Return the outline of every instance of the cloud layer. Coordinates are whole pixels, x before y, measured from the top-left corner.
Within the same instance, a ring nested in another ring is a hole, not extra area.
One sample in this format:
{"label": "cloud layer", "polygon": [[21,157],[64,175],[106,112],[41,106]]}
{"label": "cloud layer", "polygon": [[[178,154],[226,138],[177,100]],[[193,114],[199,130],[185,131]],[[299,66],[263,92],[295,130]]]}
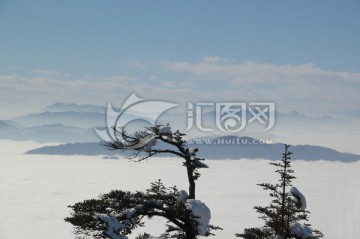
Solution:
{"label": "cloud layer", "polygon": [[[313,114],[359,108],[360,73],[327,71],[312,64],[296,65],[276,65],[254,62],[236,63],[230,60],[217,57],[207,57],[198,62],[163,61],[152,65],[152,73],[145,77],[144,75],[112,76],[97,78],[70,79],[52,71],[41,70],[34,70],[34,77],[24,77],[17,75],[0,75],[0,105],[2,109],[1,117],[27,113],[57,101],[72,102],[80,104],[87,103],[105,105],[107,101],[112,101],[117,105],[121,104],[128,95],[135,91],[143,98],[166,100],[181,104],[188,102],[241,101],[269,101],[276,102],[280,111],[298,110],[306,113]],[[142,65],[143,70],[149,66]]]}

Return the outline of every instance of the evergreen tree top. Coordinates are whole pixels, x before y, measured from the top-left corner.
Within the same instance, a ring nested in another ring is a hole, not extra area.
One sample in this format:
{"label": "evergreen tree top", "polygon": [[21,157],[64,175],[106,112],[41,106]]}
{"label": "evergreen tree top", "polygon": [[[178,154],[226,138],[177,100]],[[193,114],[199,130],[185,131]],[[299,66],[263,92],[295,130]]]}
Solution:
{"label": "evergreen tree top", "polygon": [[246,228],[243,233],[235,235],[247,239],[312,239],[324,237],[322,233],[316,229],[312,229],[308,223],[308,215],[310,212],[305,210],[306,206],[306,199],[297,188],[292,187],[292,180],[297,178],[293,175],[294,171],[291,168],[291,152],[289,152],[289,145],[285,145],[285,149],[282,158],[280,162],[272,162],[269,164],[278,168],[274,171],[281,176],[276,184],[266,183],[257,184],[262,188],[269,191],[269,195],[272,199],[270,205],[265,207],[259,206],[255,206],[254,209],[261,215],[259,218],[264,220],[264,226],[259,228]]}

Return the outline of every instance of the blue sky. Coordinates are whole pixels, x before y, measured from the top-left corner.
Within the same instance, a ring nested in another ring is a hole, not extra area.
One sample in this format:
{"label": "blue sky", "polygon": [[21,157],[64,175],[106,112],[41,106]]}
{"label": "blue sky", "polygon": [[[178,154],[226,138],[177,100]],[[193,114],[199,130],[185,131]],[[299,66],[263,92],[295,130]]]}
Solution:
{"label": "blue sky", "polygon": [[360,89],[360,2],[323,0],[307,1],[179,1],[65,0],[61,1],[43,0],[24,1],[16,0],[1,0],[0,5],[0,62],[1,106],[8,115],[13,115],[59,101],[81,103],[91,103],[103,105],[109,100],[120,102],[134,90],[144,97],[161,96],[166,100],[171,99],[181,102],[201,100],[271,100],[276,102],[283,111],[298,110],[308,113],[339,111],[356,107],[360,101],[357,93]]}

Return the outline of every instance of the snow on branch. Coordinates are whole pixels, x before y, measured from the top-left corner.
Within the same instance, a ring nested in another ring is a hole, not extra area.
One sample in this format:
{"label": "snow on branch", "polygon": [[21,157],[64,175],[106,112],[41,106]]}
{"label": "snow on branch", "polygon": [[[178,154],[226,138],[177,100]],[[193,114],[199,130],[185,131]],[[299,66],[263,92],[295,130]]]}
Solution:
{"label": "snow on branch", "polygon": [[180,190],[178,193],[178,197],[175,199],[179,202],[183,202],[187,200],[185,199],[188,199],[189,195],[188,194],[185,190]]}
{"label": "snow on branch", "polygon": [[[86,200],[69,207],[73,210],[71,217],[66,218],[65,221],[70,222],[74,225],[76,234],[92,235],[96,238],[127,239],[127,237],[135,228],[144,226],[143,218],[162,217],[168,220],[167,229],[167,233],[173,233],[170,235],[185,235],[186,232],[191,232],[195,239],[197,235],[207,236],[212,235],[210,231],[220,229],[209,224],[211,215],[209,208],[199,200],[189,199],[188,193],[184,190],[178,190],[175,186],[168,188],[164,186],[160,179],[150,185],[152,186],[144,192],[138,192],[132,193],[119,190],[114,190],[109,193],[100,195],[98,199]],[[184,237],[175,237],[179,239]]]}
{"label": "snow on branch", "polygon": [[120,223],[116,217],[107,215],[108,214],[95,214],[94,218],[100,220],[105,223],[107,224],[107,229],[105,233],[112,239],[127,239],[127,237],[122,236],[118,234],[119,231],[124,229],[125,227],[126,226],[122,223]]}
{"label": "snow on branch", "polygon": [[163,125],[159,127],[161,134],[168,135],[172,136],[170,135],[172,135],[171,127],[169,125],[163,126]]}
{"label": "snow on branch", "polygon": [[296,222],[290,225],[290,230],[293,234],[302,239],[306,239],[313,238],[312,229],[309,227],[305,225],[301,225],[301,224]]}
{"label": "snow on branch", "polygon": [[290,191],[291,194],[295,197],[299,204],[299,208],[303,210],[305,210],[307,205],[306,203],[306,199],[304,195],[295,187],[292,187]]}
{"label": "snow on branch", "polygon": [[193,215],[195,216],[195,220],[196,220],[198,224],[197,227],[198,234],[204,236],[208,234],[209,232],[209,224],[211,216],[211,213],[209,208],[203,203],[199,200],[191,199],[186,200],[186,205],[187,209],[191,210]]}

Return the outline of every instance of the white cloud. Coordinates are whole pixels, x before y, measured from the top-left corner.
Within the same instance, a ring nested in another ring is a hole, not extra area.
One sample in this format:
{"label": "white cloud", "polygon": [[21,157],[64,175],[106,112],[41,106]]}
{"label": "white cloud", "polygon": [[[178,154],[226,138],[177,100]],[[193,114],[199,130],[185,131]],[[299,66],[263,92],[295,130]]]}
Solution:
{"label": "white cloud", "polygon": [[360,74],[356,73],[329,71],[320,68],[312,64],[296,65],[275,65],[263,63],[249,62],[241,64],[235,64],[232,60],[214,57],[208,57],[197,63],[185,62],[173,62],[169,61],[161,63],[162,68],[154,69],[154,73],[161,74],[162,82],[156,79],[155,74],[149,78],[143,79],[139,76],[119,76],[115,75],[98,79],[93,78],[89,79],[71,80],[64,80],[57,76],[42,76],[30,78],[24,78],[17,75],[0,76],[0,105],[3,110],[0,116],[13,112],[13,114],[40,108],[44,106],[58,101],[79,103],[88,103],[104,105],[110,100],[120,105],[130,93],[135,92],[142,98],[165,100],[180,104],[191,102],[262,101],[271,101],[277,103],[277,108],[281,111],[297,110],[308,114],[359,108],[360,96]]}
{"label": "white cloud", "polygon": [[161,86],[165,87],[166,88],[172,88],[176,87],[176,83],[173,81],[163,81],[162,83],[161,81]]}
{"label": "white cloud", "polygon": [[208,84],[222,85],[224,89],[212,89],[212,99],[216,99],[221,98],[226,99],[269,100],[277,102],[280,107],[285,111],[295,109],[314,113],[318,111],[323,111],[340,110],[359,107],[360,97],[359,93],[360,87],[360,74],[356,73],[329,71],[319,68],[313,64],[293,65],[275,65],[264,63],[249,62],[241,64],[235,64],[229,60],[213,57],[208,57],[197,63],[183,62],[160,62],[163,67],[176,73],[185,73],[200,82],[202,81],[204,86]]}
{"label": "white cloud", "polygon": [[222,58],[215,56],[208,56],[203,58],[203,62],[211,63],[215,64],[213,63],[226,63],[230,62],[230,60],[226,58]]}
{"label": "white cloud", "polygon": [[152,81],[155,81],[159,78],[155,75],[150,75],[149,79]]}
{"label": "white cloud", "polygon": [[123,83],[136,82],[137,80],[137,78],[136,77],[124,76],[109,76],[111,77],[106,77],[101,79],[102,82],[110,82],[115,84],[118,83]]}
{"label": "white cloud", "polygon": [[128,64],[131,67],[138,69],[143,70],[147,68],[147,63],[145,61],[139,60],[131,60],[133,61],[129,61]]}
{"label": "white cloud", "polygon": [[55,76],[59,75],[59,73],[55,71],[48,70],[44,70],[36,69],[38,70],[34,70],[33,73],[37,75],[46,76]]}
{"label": "white cloud", "polygon": [[256,81],[265,82],[269,81],[276,82],[282,81],[285,77],[289,77],[293,80],[300,80],[313,77],[340,77],[346,80],[350,80],[360,82],[360,73],[337,72],[331,71],[327,71],[315,66],[313,63],[294,66],[292,65],[280,65],[280,66],[264,63],[249,62],[241,64],[234,64],[225,59],[209,58],[207,57],[198,63],[180,62],[176,62],[165,61],[161,62],[161,65],[176,72],[184,72],[199,75],[217,75],[219,80],[225,80],[240,79],[246,81]]}
{"label": "white cloud", "polygon": [[127,94],[133,90],[132,85],[136,85],[136,80],[134,77],[122,76],[115,77],[115,76],[103,78],[97,81],[81,80],[64,80],[53,78],[40,77],[30,78],[23,78],[16,75],[12,75],[10,76],[0,76],[1,87],[0,90],[0,107],[3,109],[1,113],[0,118],[9,117],[31,111],[40,109],[46,105],[59,101],[64,102],[84,103],[105,104],[108,100],[121,98],[123,94]]}

